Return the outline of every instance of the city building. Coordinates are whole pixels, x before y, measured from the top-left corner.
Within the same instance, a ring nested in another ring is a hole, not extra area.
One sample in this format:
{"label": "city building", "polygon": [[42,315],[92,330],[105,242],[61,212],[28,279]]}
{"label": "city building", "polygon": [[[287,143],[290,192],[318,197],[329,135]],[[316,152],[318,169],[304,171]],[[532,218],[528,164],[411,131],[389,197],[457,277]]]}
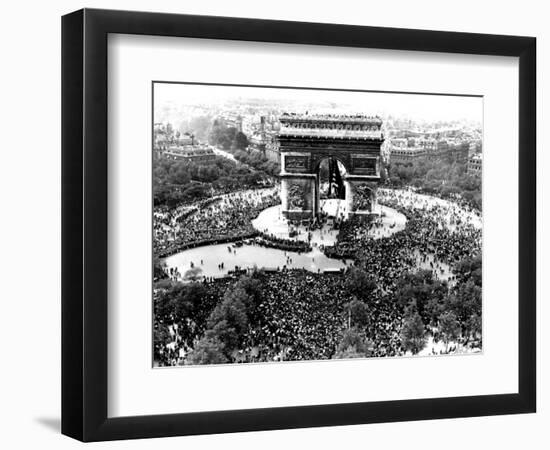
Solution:
{"label": "city building", "polygon": [[448,145],[447,155],[452,161],[456,162],[467,163],[468,159],[470,147],[470,143],[466,141],[456,142]]}
{"label": "city building", "polygon": [[194,136],[189,134],[190,133],[185,133],[178,136],[180,137],[175,138],[175,143],[179,146],[194,145],[195,143]]}
{"label": "city building", "polygon": [[158,152],[166,148],[170,143],[170,138],[166,132],[164,124],[160,123],[154,123],[154,150]]}
{"label": "city building", "polygon": [[249,151],[256,151],[262,153],[265,157],[265,152],[266,146],[269,141],[266,133],[265,120],[265,116],[260,116],[260,124],[258,128],[252,132],[248,138],[249,146]]}
{"label": "city building", "polygon": [[469,148],[469,155],[471,156],[478,153],[481,153],[482,149],[482,143],[481,139],[474,139],[470,141]]}
{"label": "city building", "polygon": [[423,137],[411,137],[405,138],[401,138],[395,138],[391,139],[390,148],[390,162],[404,163],[423,158],[427,158],[430,160],[435,160],[446,159],[455,162],[467,163],[471,145],[469,141],[456,138],[452,139],[439,139]]}
{"label": "city building", "polygon": [[270,142],[266,144],[265,153],[266,158],[274,162],[280,163],[280,147],[278,141],[275,136],[274,136],[271,142]]}
{"label": "city building", "polygon": [[243,117],[239,114],[228,112],[227,112],[220,116],[225,126],[232,128],[236,128],[238,132],[243,132]]}
{"label": "city building", "polygon": [[417,140],[413,138],[397,138],[390,141],[390,163],[406,163],[426,156],[426,149],[417,144]]}
{"label": "city building", "polygon": [[482,171],[482,155],[483,154],[480,153],[473,155],[469,158],[468,162],[467,171],[468,175],[481,175]]}
{"label": "city building", "polygon": [[258,125],[251,125],[251,133],[248,139],[249,143],[248,152],[258,152],[270,160],[276,162],[280,161],[279,145],[277,139],[277,126],[265,116],[261,116]]}
{"label": "city building", "polygon": [[182,160],[204,162],[209,162],[215,160],[216,156],[212,149],[208,145],[200,144],[193,145],[171,146],[161,152],[161,156],[164,158],[174,160]]}

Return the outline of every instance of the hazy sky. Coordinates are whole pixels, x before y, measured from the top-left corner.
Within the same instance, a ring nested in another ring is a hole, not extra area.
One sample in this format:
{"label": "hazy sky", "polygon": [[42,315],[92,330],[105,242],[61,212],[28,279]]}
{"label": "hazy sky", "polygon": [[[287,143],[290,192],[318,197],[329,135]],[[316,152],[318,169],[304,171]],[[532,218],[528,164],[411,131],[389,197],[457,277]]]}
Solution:
{"label": "hazy sky", "polygon": [[481,127],[483,111],[483,101],[481,97],[446,96],[442,95],[335,91],[317,90],[251,87],[174,84],[156,83],[154,89],[156,112],[169,105],[176,107],[210,103],[214,106],[223,103],[229,103],[233,100],[262,100],[269,109],[270,102],[289,102],[289,112],[300,112],[309,107],[327,108],[327,102],[335,103],[342,112],[400,116],[404,116],[419,120],[435,121],[440,120],[448,121],[465,119],[478,122]]}

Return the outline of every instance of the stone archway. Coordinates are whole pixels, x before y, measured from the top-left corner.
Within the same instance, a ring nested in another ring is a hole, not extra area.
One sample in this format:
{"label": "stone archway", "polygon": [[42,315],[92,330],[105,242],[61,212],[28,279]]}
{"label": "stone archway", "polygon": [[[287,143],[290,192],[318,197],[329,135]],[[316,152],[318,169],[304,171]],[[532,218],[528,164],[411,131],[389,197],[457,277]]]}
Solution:
{"label": "stone archway", "polygon": [[[338,157],[334,156],[330,156],[319,160],[317,164],[313,169],[316,176],[315,191],[315,211],[318,216],[321,212],[322,208],[322,204],[325,200],[334,199],[339,199],[345,202],[347,189],[345,183],[345,177],[348,171],[344,162]],[[325,164],[324,168],[326,173],[323,173],[322,167],[324,162]],[[327,188],[327,192],[323,192],[323,187]],[[323,182],[327,184],[324,186]]]}
{"label": "stone archway", "polygon": [[326,158],[335,158],[342,162],[347,172],[344,178],[348,216],[373,214],[376,206],[376,191],[380,178],[380,150],[384,139],[381,128],[382,122],[380,118],[360,115],[353,116],[333,115],[308,115],[286,114],[280,117],[281,127],[278,137],[281,159],[281,197],[283,214],[289,219],[294,220],[312,219],[319,214],[319,202],[317,196],[319,190],[317,170],[321,161]]}

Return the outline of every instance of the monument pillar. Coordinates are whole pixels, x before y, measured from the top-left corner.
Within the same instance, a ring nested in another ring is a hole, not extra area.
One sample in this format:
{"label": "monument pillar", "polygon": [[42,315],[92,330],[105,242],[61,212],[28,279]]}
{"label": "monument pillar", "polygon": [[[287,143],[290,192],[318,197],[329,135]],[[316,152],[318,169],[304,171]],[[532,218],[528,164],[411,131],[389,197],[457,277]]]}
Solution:
{"label": "monument pillar", "polygon": [[346,218],[349,218],[353,212],[354,208],[354,184],[345,177],[344,179],[345,193],[346,216]]}
{"label": "monument pillar", "polygon": [[290,220],[307,220],[312,219],[317,215],[316,194],[316,183],[317,177],[313,174],[294,174],[281,176],[281,196],[282,212],[285,217]]}
{"label": "monument pillar", "polygon": [[356,176],[347,176],[345,181],[346,189],[346,204],[349,218],[356,216],[363,217],[376,214],[377,198],[376,193],[377,187],[377,183],[368,177]]}

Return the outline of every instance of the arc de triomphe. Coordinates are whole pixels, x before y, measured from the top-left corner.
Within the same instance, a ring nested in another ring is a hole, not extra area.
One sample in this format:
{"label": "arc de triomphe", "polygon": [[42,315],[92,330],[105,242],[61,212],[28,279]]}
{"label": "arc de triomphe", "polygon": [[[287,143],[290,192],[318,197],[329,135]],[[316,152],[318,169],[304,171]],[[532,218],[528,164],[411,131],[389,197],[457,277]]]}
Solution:
{"label": "arc de triomphe", "polygon": [[292,220],[312,219],[318,215],[320,210],[319,179],[319,165],[324,158],[335,158],[343,164],[346,170],[344,177],[345,195],[348,217],[355,215],[368,215],[373,213],[376,203],[376,192],[380,177],[380,166],[381,146],[384,140],[382,129],[382,120],[378,117],[372,117],[361,115],[339,115],[283,114],[280,118],[281,127],[278,136],[281,159],[281,192],[282,210],[285,217]]}

